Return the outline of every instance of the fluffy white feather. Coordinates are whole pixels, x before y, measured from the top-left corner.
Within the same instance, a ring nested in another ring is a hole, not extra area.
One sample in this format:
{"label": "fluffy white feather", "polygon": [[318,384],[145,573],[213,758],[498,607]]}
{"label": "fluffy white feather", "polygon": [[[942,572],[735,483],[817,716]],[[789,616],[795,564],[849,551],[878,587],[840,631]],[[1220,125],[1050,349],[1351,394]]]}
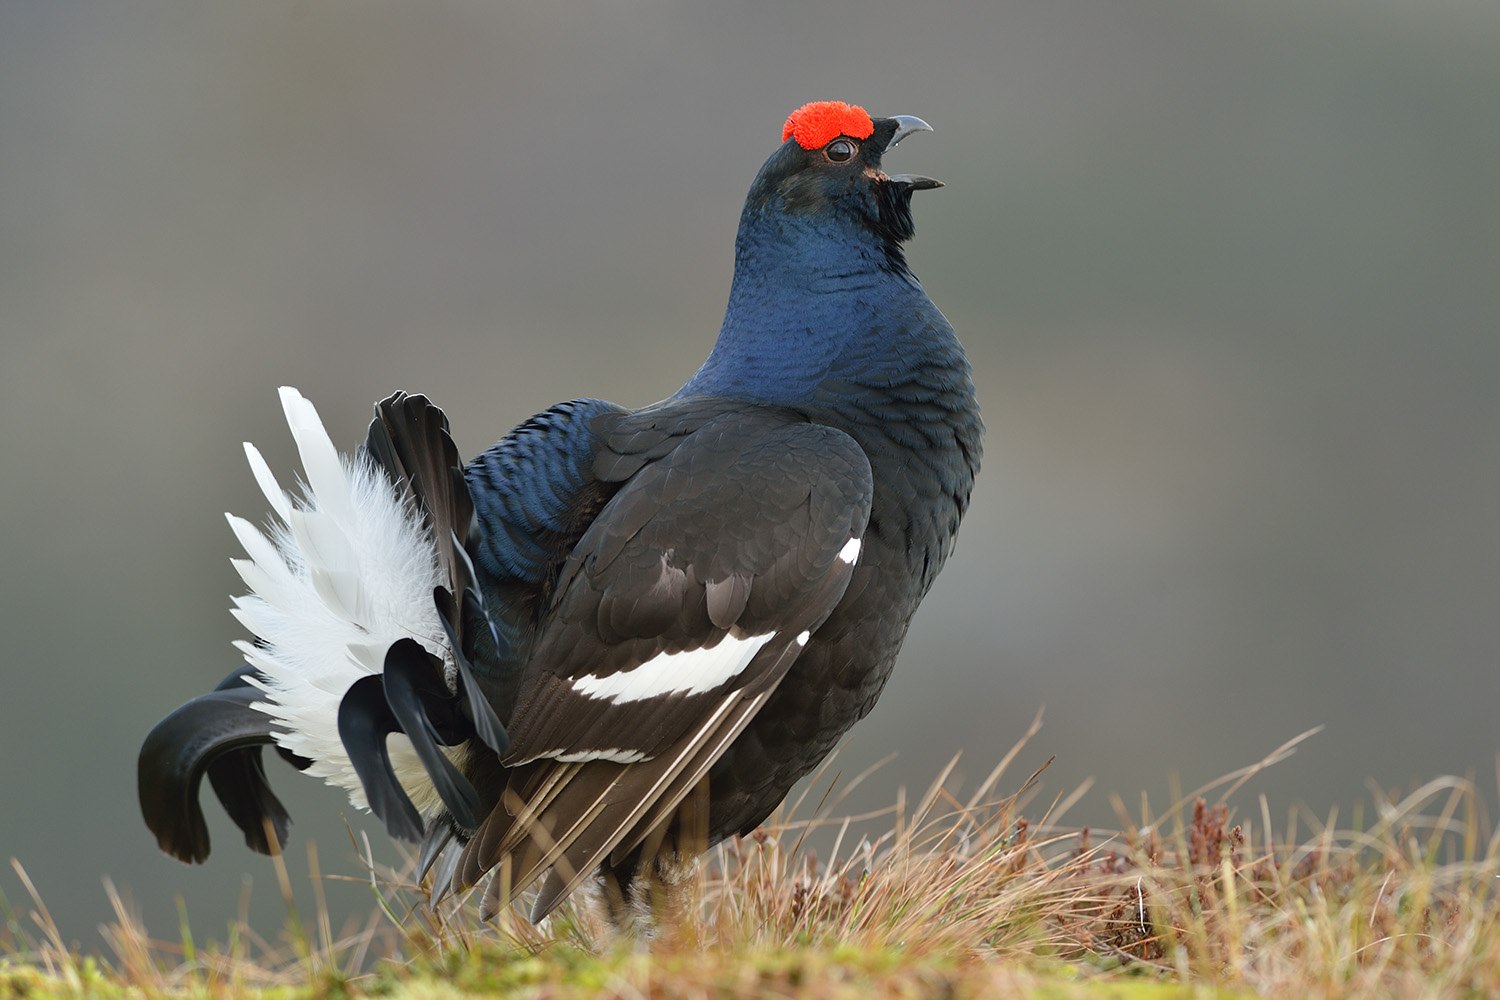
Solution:
{"label": "fluffy white feather", "polygon": [[291,504],[287,494],[282,490],[264,458],[255,446],[249,442],[244,442],[244,448],[247,459],[258,484],[275,514],[285,521],[290,517]]}
{"label": "fluffy white feather", "polygon": [[[254,705],[281,726],[276,742],[313,763],[307,772],[347,791],[356,807],[367,808],[364,793],[337,733],[338,706],[351,683],[381,670],[386,649],[398,639],[411,636],[436,655],[451,658],[431,594],[442,579],[437,551],[418,513],[400,497],[384,471],[365,459],[339,456],[312,404],[293,388],[280,389],[282,404],[304,466],[306,486],[295,500],[283,490],[256,448],[245,445],[253,475],[274,511],[269,538],[246,519],[225,515],[247,558],[232,561],[251,593],[235,599],[233,614],[260,642],[240,640],[234,645],[267,679],[259,685],[267,699]],[[428,813],[440,803],[407,738],[396,734],[387,741],[395,773],[419,810]]]}

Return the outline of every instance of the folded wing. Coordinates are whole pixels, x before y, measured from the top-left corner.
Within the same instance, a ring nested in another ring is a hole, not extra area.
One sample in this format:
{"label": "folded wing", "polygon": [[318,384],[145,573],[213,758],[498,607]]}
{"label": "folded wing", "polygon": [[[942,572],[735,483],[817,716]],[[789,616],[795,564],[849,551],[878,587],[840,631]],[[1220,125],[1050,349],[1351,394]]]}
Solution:
{"label": "folded wing", "polygon": [[[851,438],[777,409],[739,407],[696,422],[689,433],[641,459],[580,540],[559,575],[553,604],[541,624],[511,726],[512,745],[503,762],[512,768],[502,801],[468,841],[453,880],[459,889],[496,871],[484,908],[490,912],[552,869],[532,917],[542,916],[602,862],[662,839],[661,834],[713,763],[755,714],[846,589],[868,516],[872,487],[868,461]],[[614,432],[630,437],[627,421]]]}

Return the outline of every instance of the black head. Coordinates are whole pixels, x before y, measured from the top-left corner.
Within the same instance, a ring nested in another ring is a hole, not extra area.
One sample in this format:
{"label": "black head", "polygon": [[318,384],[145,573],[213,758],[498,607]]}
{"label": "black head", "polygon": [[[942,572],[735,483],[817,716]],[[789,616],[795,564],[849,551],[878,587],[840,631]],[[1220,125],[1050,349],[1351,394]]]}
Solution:
{"label": "black head", "polygon": [[795,217],[824,217],[838,224],[850,224],[874,234],[893,251],[915,233],[909,199],[914,191],[943,186],[932,178],[907,174],[887,174],[881,167],[885,153],[911,133],[932,130],[926,122],[911,116],[871,119],[863,109],[838,102],[817,102],[798,109],[785,123],[782,147],[765,162],[752,186],[745,208],[746,216],[779,213]]}

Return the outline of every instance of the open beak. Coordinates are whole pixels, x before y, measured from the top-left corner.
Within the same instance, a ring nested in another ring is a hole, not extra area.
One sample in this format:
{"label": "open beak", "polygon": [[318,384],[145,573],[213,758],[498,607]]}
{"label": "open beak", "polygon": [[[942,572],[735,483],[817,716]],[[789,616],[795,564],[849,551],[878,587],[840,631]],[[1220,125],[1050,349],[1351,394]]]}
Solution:
{"label": "open beak", "polygon": [[897,128],[894,134],[887,144],[887,149],[893,148],[905,138],[916,132],[927,131],[933,131],[932,127],[926,122],[918,117],[905,115],[897,115],[889,119],[897,124]]}
{"label": "open beak", "polygon": [[[933,131],[932,127],[921,118],[907,115],[897,115],[888,119],[896,124],[896,129],[886,146],[887,151],[894,147],[907,137],[917,132]],[[893,182],[903,184],[914,190],[932,189],[944,186],[942,182],[926,176],[910,174],[889,174],[888,179]]]}

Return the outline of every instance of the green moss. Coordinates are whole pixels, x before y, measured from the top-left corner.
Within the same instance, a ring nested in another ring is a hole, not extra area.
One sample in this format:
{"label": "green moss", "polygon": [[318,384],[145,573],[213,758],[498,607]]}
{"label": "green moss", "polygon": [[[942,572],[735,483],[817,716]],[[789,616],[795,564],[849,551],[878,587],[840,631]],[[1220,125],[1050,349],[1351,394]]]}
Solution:
{"label": "green moss", "polygon": [[627,947],[597,956],[577,947],[556,945],[537,955],[489,944],[443,962],[389,968],[363,986],[366,994],[402,1000],[464,1000],[485,996],[531,997],[561,1000],[599,996],[708,997],[725,1000],[773,995],[856,1000],[945,997],[955,1000],[978,1000],[999,995],[1059,1000],[1203,1000],[1247,996],[1138,979],[1086,979],[1070,966],[1030,970],[997,963],[962,962],[941,955],[912,956],[897,950],[863,952],[851,947],[783,949],[732,953],[721,951],[673,951],[658,955]]}

